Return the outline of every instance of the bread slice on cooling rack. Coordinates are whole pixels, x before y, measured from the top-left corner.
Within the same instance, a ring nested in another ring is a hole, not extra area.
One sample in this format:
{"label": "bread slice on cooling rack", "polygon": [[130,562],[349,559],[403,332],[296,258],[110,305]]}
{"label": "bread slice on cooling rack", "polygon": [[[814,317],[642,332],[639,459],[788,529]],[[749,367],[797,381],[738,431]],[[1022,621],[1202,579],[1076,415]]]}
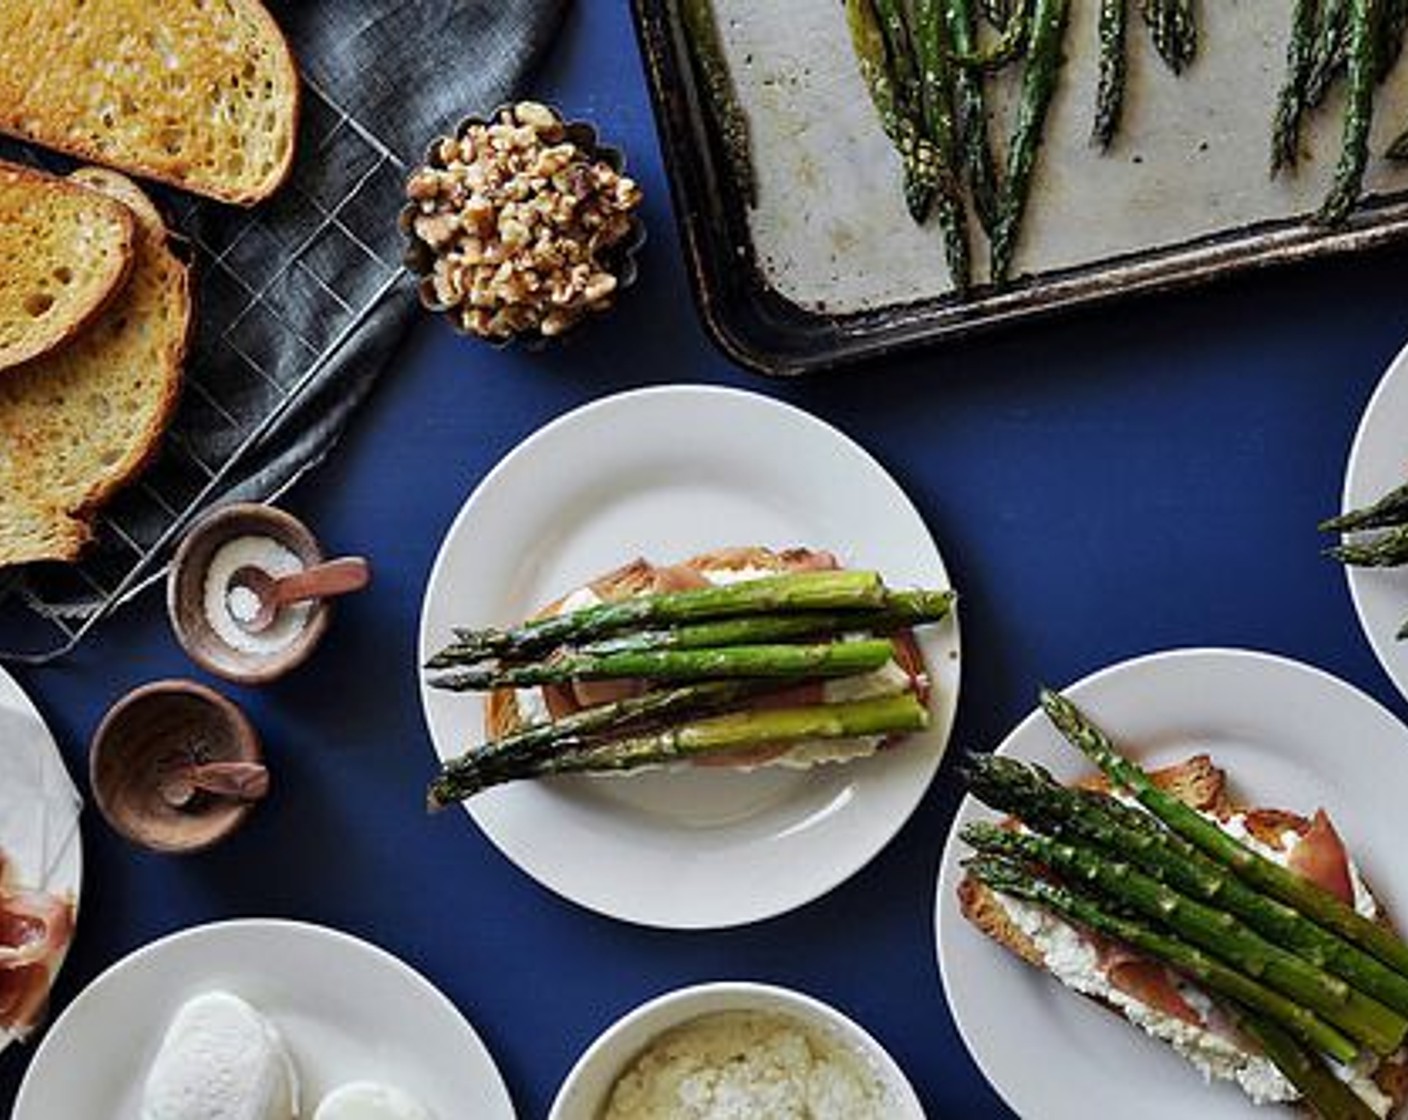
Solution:
{"label": "bread slice on cooling rack", "polygon": [[141,469],[154,454],[178,399],[192,309],[188,267],[169,247],[167,232],[157,209],[133,183],[113,171],[88,167],[73,173],[72,180],[122,202],[134,215],[139,229],[133,274],[122,291],[95,322],[62,349],[0,378],[0,566],[42,560],[74,560],[92,535],[91,524],[99,506]]}
{"label": "bread slice on cooling rack", "polygon": [[15,0],[0,2],[0,132],[221,200],[249,205],[269,196],[285,178],[293,159],[299,83],[293,58],[275,21],[257,0]]}
{"label": "bread slice on cooling rack", "polygon": [[130,272],[134,255],[135,221],[127,206],[83,186],[31,168],[0,162],[0,372],[58,348],[87,326],[120,291]]}

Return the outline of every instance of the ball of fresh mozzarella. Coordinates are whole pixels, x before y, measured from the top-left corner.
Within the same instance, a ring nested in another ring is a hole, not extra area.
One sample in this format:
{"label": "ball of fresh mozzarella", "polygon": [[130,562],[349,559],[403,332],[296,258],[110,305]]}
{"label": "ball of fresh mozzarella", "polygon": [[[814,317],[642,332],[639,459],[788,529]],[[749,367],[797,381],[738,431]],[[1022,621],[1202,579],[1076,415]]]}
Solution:
{"label": "ball of fresh mozzarella", "polygon": [[420,1103],[403,1091],[393,1086],[369,1081],[357,1081],[339,1087],[326,1097],[317,1108],[312,1120],[432,1120],[431,1114]]}
{"label": "ball of fresh mozzarella", "polygon": [[293,1120],[298,1114],[298,1085],[293,1063],[275,1026],[240,997],[221,991],[212,991],[192,998],[180,1008],[172,1020],[146,1082],[141,1114],[142,1120]]}

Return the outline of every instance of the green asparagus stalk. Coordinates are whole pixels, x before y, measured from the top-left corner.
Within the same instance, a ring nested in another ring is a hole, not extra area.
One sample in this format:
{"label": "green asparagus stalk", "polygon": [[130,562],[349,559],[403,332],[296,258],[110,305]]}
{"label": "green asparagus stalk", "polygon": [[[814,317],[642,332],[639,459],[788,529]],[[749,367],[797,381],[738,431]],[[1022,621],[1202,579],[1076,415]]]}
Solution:
{"label": "green asparagus stalk", "polygon": [[808,612],[795,614],[749,616],[683,625],[667,629],[635,631],[578,646],[576,652],[594,656],[651,650],[700,649],[783,642],[803,638],[818,638],[842,632],[883,632],[870,623],[870,619],[848,619],[843,615],[820,612]]}
{"label": "green asparagus stalk", "polygon": [[1277,1022],[1296,1037],[1342,1062],[1353,1061],[1359,1049],[1345,1034],[1297,1002],[1266,986],[1258,979],[1229,966],[1182,939],[1114,909],[1087,894],[1038,877],[1020,863],[994,856],[978,856],[964,862],[969,874],[995,891],[1042,906],[1065,920],[1121,942],[1193,979],[1208,990],[1235,1000]]}
{"label": "green asparagus stalk", "polygon": [[914,0],[915,31],[913,38],[919,72],[921,114],[926,134],[942,164],[936,199],[936,204],[948,270],[955,292],[960,298],[966,295],[972,280],[967,211],[959,169],[959,146],[954,111],[954,77],[949,57],[947,25],[942,9],[947,0]]}
{"label": "green asparagus stalk", "polygon": [[1031,29],[1031,19],[1024,2],[1015,9],[1011,20],[994,42],[982,49],[953,47],[952,59],[965,69],[992,72],[1004,68],[1019,59],[1026,49]]}
{"label": "green asparagus stalk", "polygon": [[902,0],[860,0],[864,5],[873,8],[889,86],[894,98],[893,123],[887,123],[883,100],[883,89],[872,85],[871,91],[887,130],[900,155],[904,174],[904,188],[907,206],[913,221],[921,224],[926,221],[934,200],[945,190],[946,158],[925,129],[921,75],[916,63],[916,54]]}
{"label": "green asparagus stalk", "polygon": [[1030,191],[1031,181],[1041,141],[1045,119],[1055,90],[1063,56],[1063,41],[1070,0],[1035,0],[1030,51],[1023,73],[1017,119],[1008,153],[1006,172],[999,201],[999,224],[992,241],[992,276],[995,284],[1004,284],[1008,277]]}
{"label": "green asparagus stalk", "polygon": [[1312,922],[1287,904],[1254,890],[1182,838],[1166,830],[1149,813],[1123,804],[1106,794],[1063,786],[1038,766],[999,756],[975,755],[968,760],[967,775],[971,793],[987,805],[1020,818],[1028,827],[1064,839],[1080,840],[1128,860],[1146,874],[1199,901],[1216,905],[1234,914],[1262,936],[1401,1013],[1408,1016],[1408,980],[1362,950]]}
{"label": "green asparagus stalk", "polygon": [[922,76],[908,22],[905,7],[901,0],[872,0],[875,12],[879,19],[887,54],[889,70],[902,101],[911,108],[918,109],[922,100]]}
{"label": "green asparagus stalk", "polygon": [[[955,109],[959,148],[958,161],[962,166],[972,198],[975,212],[984,231],[990,235],[996,229],[998,192],[996,167],[990,141],[981,76],[959,66],[955,75]],[[971,54],[976,48],[976,32],[972,0],[948,0],[942,5],[948,24],[949,37],[957,54]]]}
{"label": "green asparagus stalk", "polygon": [[507,630],[492,628],[458,630],[456,643],[429,660],[428,669],[471,663],[498,657],[519,659],[538,656],[564,643],[589,641],[631,628],[773,612],[874,610],[885,608],[890,595],[875,571],[826,570],[789,573],[725,585],[623,599],[538,619]]}
{"label": "green asparagus stalk", "polygon": [[1393,567],[1408,563],[1408,524],[1391,527],[1371,541],[1339,544],[1326,549],[1327,555],[1347,565],[1358,567]]}
{"label": "green asparagus stalk", "polygon": [[429,681],[432,687],[452,691],[477,691],[596,679],[638,679],[667,681],[750,678],[795,679],[845,676],[875,671],[893,657],[894,647],[888,639],[857,639],[815,644],[771,644],[694,649],[634,650],[596,655],[564,651],[541,661],[493,667],[475,666],[445,672]]}
{"label": "green asparagus stalk", "polygon": [[1350,0],[1322,0],[1312,59],[1304,93],[1305,105],[1310,107],[1319,106],[1333,79],[1345,63]]}
{"label": "green asparagus stalk", "polygon": [[789,708],[748,710],[674,725],[634,736],[604,742],[581,749],[558,752],[533,761],[522,769],[513,768],[494,774],[499,782],[553,774],[624,772],[725,754],[766,744],[792,744],[806,740],[831,740],[900,734],[921,730],[928,724],[927,708],[910,692],[897,695],[849,702]]}
{"label": "green asparagus stalk", "polygon": [[1292,25],[1287,50],[1286,75],[1279,93],[1273,126],[1270,169],[1273,175],[1282,168],[1294,167],[1298,161],[1299,129],[1306,103],[1306,94],[1315,52],[1316,24],[1320,0],[1293,0]]}
{"label": "green asparagus stalk", "polygon": [[1195,59],[1197,48],[1197,23],[1192,0],[1142,0],[1141,10],[1158,54],[1175,74],[1179,74]]}
{"label": "green asparagus stalk", "polygon": [[1320,522],[1318,526],[1319,531],[1342,532],[1381,528],[1408,523],[1408,482],[1388,492],[1367,506],[1359,507]]}
{"label": "green asparagus stalk", "polygon": [[954,599],[953,592],[917,590],[892,592],[885,607],[877,611],[831,612],[808,612],[758,615],[681,625],[675,627],[632,632],[583,645],[579,652],[595,654],[652,649],[688,649],[757,644],[836,634],[886,634],[908,627],[939,621],[950,613]]}
{"label": "green asparagus stalk", "polygon": [[1110,858],[1095,849],[1029,832],[1020,832],[987,822],[971,822],[960,831],[963,841],[980,852],[1045,865],[1062,878],[1082,882],[1114,903],[1134,910],[1312,1010],[1358,1042],[1384,1056],[1396,1050],[1408,1035],[1408,1019],[1322,970],[1257,934],[1232,914],[1197,901],[1134,869],[1128,862]]}
{"label": "green asparagus stalk", "polygon": [[1102,771],[1115,787],[1129,792],[1167,826],[1254,887],[1290,905],[1309,918],[1359,946],[1403,976],[1408,976],[1408,944],[1309,880],[1258,854],[1177,798],[1160,789],[1143,769],[1117,752],[1106,735],[1067,698],[1044,688],[1041,693],[1042,708],[1064,737]]}
{"label": "green asparagus stalk", "polygon": [[756,185],[748,121],[738,97],[728,65],[711,0],[680,0],[680,13],[694,64],[702,83],[707,110],[717,131],[730,176],[744,201],[750,207],[756,205]]}
{"label": "green asparagus stalk", "polygon": [[989,24],[996,29],[1001,29],[1009,26],[1016,8],[1022,0],[978,0],[980,10]]}
{"label": "green asparagus stalk", "polygon": [[494,783],[493,774],[508,767],[521,766],[556,751],[581,748],[607,735],[617,736],[684,715],[696,717],[726,709],[747,699],[786,686],[769,680],[725,680],[694,683],[588,707],[557,720],[528,724],[519,730],[476,747],[445,763],[427,792],[427,807],[433,811],[463,800]]}
{"label": "green asparagus stalk", "polygon": [[1108,149],[1118,129],[1122,114],[1127,65],[1126,50],[1128,0],[1100,0],[1098,23],[1099,67],[1094,124],[1092,128],[1092,143],[1104,150]]}
{"label": "green asparagus stalk", "polygon": [[1233,1010],[1233,1017],[1238,1026],[1260,1047],[1265,1055],[1300,1093],[1303,1102],[1322,1120],[1377,1120],[1377,1115],[1345,1082],[1331,1072],[1317,1055],[1305,1049],[1290,1032],[1263,1015]]}
{"label": "green asparagus stalk", "polygon": [[1347,55],[1349,91],[1344,120],[1341,153],[1331,188],[1315,218],[1318,223],[1329,226],[1342,224],[1359,200],[1368,157],[1374,93],[1377,82],[1377,54],[1383,11],[1383,0],[1349,0]]}
{"label": "green asparagus stalk", "polygon": [[912,109],[892,72],[884,32],[871,0],[846,0],[847,22],[862,79],[868,90],[884,130],[900,156],[906,202],[911,217],[917,222],[925,221],[939,183],[941,162],[931,143],[924,137]]}

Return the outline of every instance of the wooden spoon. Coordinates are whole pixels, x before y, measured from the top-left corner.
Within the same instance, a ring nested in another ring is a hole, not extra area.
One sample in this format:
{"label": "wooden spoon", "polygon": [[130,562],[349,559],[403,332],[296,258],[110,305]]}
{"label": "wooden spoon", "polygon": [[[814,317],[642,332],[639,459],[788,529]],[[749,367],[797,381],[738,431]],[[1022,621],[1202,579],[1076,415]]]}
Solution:
{"label": "wooden spoon", "polygon": [[256,566],[248,565],[237,569],[230,578],[229,590],[243,589],[253,593],[259,603],[253,614],[243,616],[232,611],[231,615],[244,630],[254,634],[267,628],[284,605],[306,600],[327,598],[356,591],[366,587],[371,577],[367,561],[360,557],[344,557],[312,566],[284,576],[276,577]]}
{"label": "wooden spoon", "polygon": [[256,801],[268,794],[269,776],[265,765],[252,762],[230,761],[181,765],[163,775],[158,788],[162,799],[173,808],[183,808],[189,805],[199,790],[221,797],[242,801]]}

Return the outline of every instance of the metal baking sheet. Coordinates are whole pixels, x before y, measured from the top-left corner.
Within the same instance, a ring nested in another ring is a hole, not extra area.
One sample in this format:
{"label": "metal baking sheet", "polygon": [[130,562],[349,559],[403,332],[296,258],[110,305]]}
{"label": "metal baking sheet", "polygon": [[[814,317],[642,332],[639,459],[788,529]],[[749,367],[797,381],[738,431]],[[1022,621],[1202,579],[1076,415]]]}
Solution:
{"label": "metal baking sheet", "polygon": [[[1270,126],[1284,67],[1290,9],[1260,0],[1221,0],[1201,4],[1199,56],[1181,78],[1172,75],[1155,55],[1137,12],[1130,15],[1128,88],[1122,130],[1107,154],[1089,144],[1098,58],[1095,0],[1073,0],[1062,79],[1050,115],[1010,288],[958,299],[952,291],[935,222],[917,228],[904,210],[898,161],[882,130],[854,63],[840,0],[714,0],[724,48],[751,131],[758,200],[750,210],[736,194],[712,144],[672,0],[633,0],[635,18],[692,278],[707,327],[724,350],[743,365],[771,375],[808,372],[1096,302],[1205,281],[1236,271],[1377,245],[1408,233],[1408,169],[1377,156],[1408,123],[1408,57],[1379,90],[1365,200],[1345,228],[1328,232],[1305,221],[1323,198],[1339,155],[1344,82],[1304,122],[1299,168],[1273,179],[1268,172]],[[1008,132],[1017,70],[1012,67],[991,89],[991,134],[999,151]],[[974,234],[979,279],[986,268],[986,238]]]}

